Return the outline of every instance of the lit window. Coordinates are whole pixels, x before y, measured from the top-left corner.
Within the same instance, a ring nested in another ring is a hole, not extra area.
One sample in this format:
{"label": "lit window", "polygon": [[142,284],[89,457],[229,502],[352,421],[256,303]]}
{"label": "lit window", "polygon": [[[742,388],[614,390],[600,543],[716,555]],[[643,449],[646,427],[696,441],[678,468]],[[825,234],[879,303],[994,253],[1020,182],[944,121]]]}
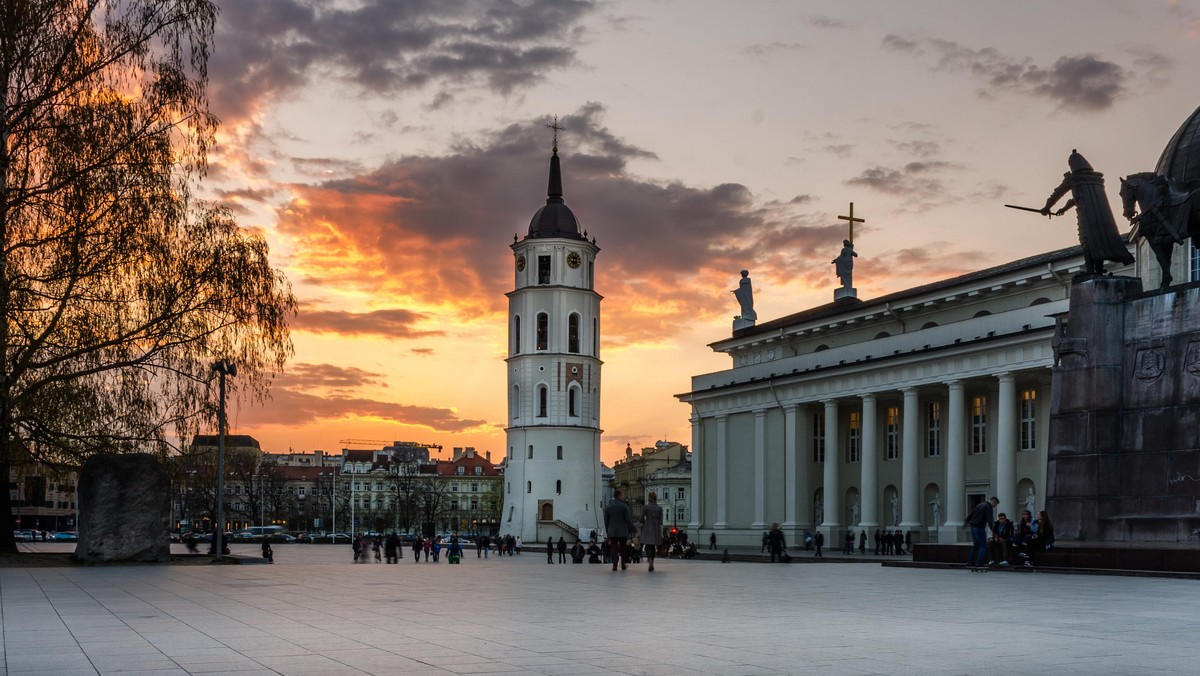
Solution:
{"label": "lit window", "polygon": [[986,410],[987,406],[986,397],[982,396],[972,397],[972,405],[971,454],[985,454],[987,449],[986,442],[987,431]]}
{"label": "lit window", "polygon": [[941,446],[940,440],[941,424],[941,409],[940,402],[936,401],[928,402],[927,411],[927,457],[936,457],[940,456]]}
{"label": "lit window", "polygon": [[1036,449],[1036,390],[1026,390],[1021,393],[1020,446],[1020,451],[1030,451]]}
{"label": "lit window", "polygon": [[894,406],[886,408],[886,459],[891,461],[899,458],[899,408]]}
{"label": "lit window", "polygon": [[848,462],[853,463],[861,461],[861,413],[854,411],[849,414],[848,453]]}
{"label": "lit window", "polygon": [[825,461],[825,416],[824,412],[816,412],[813,417],[813,461],[817,463],[821,463]]}

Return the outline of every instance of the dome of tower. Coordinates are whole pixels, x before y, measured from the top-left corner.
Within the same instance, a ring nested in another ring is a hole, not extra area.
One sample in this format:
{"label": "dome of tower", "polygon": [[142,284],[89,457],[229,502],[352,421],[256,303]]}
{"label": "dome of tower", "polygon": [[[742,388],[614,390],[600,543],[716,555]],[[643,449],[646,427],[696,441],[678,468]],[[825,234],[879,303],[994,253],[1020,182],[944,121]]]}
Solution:
{"label": "dome of tower", "polygon": [[564,204],[560,164],[556,146],[551,157],[546,205],[536,212],[530,222],[528,237],[537,238],[582,238],[579,222],[571,210]]}
{"label": "dome of tower", "polygon": [[1200,180],[1200,108],[1197,108],[1184,122],[1165,147],[1156,167],[1156,174],[1179,180]]}

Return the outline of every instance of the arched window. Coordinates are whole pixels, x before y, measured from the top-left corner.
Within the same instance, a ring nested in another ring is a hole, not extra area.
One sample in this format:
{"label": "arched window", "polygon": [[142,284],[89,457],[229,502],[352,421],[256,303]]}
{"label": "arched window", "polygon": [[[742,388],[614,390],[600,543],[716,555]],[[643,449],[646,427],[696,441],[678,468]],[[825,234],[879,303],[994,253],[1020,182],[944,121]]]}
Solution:
{"label": "arched window", "polygon": [[890,337],[891,334],[885,331],[882,331],[875,335],[875,339],[881,339],[885,338]]}
{"label": "arched window", "polygon": [[578,389],[574,387],[570,387],[568,393],[568,402],[569,416],[574,417],[578,417],[577,403],[578,395]]}
{"label": "arched window", "polygon": [[572,313],[568,319],[568,351],[571,353],[580,353],[579,336],[579,315]]}
{"label": "arched window", "polygon": [[515,316],[513,320],[513,342],[511,350],[511,354],[519,354],[521,350],[521,321],[520,316]]}
{"label": "arched window", "polygon": [[538,417],[547,417],[548,399],[548,393],[547,389],[544,385],[538,387]]}
{"label": "arched window", "polygon": [[973,318],[978,318],[988,316],[992,314],[990,311],[984,310],[980,310],[973,315]]}
{"label": "arched window", "polygon": [[516,419],[520,417],[520,408],[521,404],[520,399],[520,389],[519,385],[514,385],[513,387],[510,404],[510,417]]}
{"label": "arched window", "polygon": [[562,484],[561,480],[557,480],[556,483],[556,494],[560,494],[561,496],[562,490]]}
{"label": "arched window", "polygon": [[538,313],[536,320],[536,350],[548,350],[548,315],[545,313]]}
{"label": "arched window", "polygon": [[557,446],[557,459],[562,460],[563,458],[563,448],[561,445]]}

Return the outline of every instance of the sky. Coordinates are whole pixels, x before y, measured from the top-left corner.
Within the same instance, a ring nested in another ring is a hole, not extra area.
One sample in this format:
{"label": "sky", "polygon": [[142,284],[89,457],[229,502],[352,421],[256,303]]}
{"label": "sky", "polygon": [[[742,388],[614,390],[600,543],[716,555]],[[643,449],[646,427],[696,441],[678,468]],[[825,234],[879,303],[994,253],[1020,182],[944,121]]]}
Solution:
{"label": "sky", "polygon": [[663,438],[690,444],[689,409],[673,396],[690,390],[690,377],[731,366],[707,345],[730,336],[740,269],[750,270],[759,322],[831,302],[848,204],[855,204],[855,285],[864,299],[1078,243],[1075,222],[1006,209],[1004,203],[1040,207],[1059,180],[1075,147],[1106,177],[1115,214],[1119,176],[1153,169],[1167,140],[1200,103],[1200,1],[843,2],[662,0],[352,0],[223,0],[210,66],[210,104],[223,123],[205,184],[206,196],[231,207],[244,227],[264,234],[301,305],[292,327],[295,355],[262,404],[235,395],[229,414],[234,433],[253,435],[270,452],[340,451],[348,440],[408,441],[489,451],[497,462],[505,453],[507,297],[513,286],[513,235],[525,237],[531,216],[544,204],[553,117],[558,116],[565,200],[598,245],[596,290],[602,295],[602,459],[607,463]]}

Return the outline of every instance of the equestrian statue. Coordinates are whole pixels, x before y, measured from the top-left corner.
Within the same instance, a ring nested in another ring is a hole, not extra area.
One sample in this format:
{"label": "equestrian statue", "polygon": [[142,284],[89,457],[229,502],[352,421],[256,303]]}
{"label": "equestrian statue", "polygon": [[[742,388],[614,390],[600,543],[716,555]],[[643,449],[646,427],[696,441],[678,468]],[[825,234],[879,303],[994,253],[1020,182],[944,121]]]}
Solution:
{"label": "equestrian statue", "polygon": [[1124,215],[1134,227],[1133,237],[1144,237],[1154,253],[1162,272],[1160,288],[1164,289],[1170,286],[1173,279],[1170,272],[1174,245],[1182,244],[1190,237],[1196,245],[1200,241],[1200,180],[1180,181],[1151,172],[1142,172],[1122,177],[1120,193]]}

